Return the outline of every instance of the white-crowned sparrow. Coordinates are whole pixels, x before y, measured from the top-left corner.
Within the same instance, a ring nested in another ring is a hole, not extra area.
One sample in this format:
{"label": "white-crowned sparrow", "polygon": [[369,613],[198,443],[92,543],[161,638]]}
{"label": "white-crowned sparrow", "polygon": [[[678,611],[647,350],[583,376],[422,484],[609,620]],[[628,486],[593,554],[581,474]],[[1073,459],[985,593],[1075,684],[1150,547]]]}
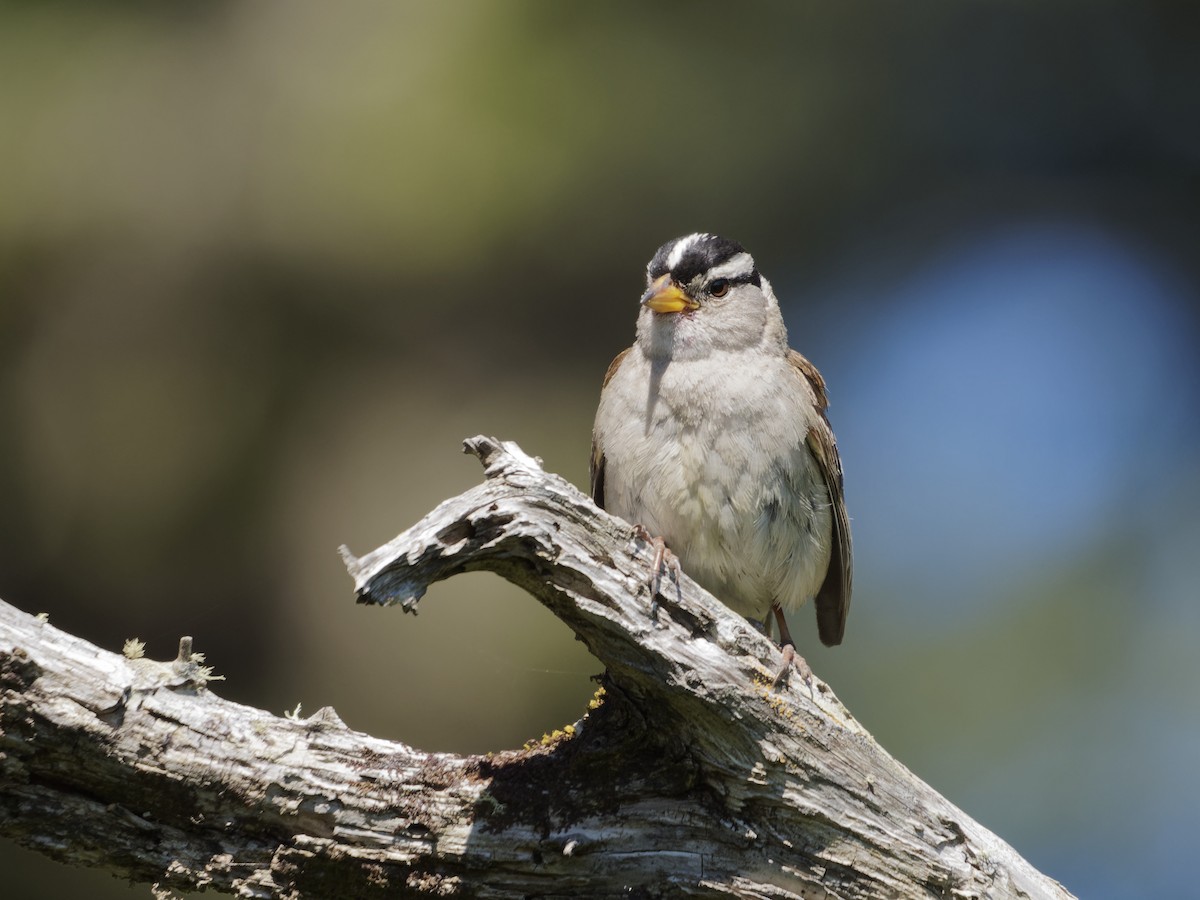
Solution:
{"label": "white-crowned sparrow", "polygon": [[663,244],[649,263],[634,345],[617,356],[606,373],[593,431],[591,486],[595,503],[663,540],[689,575],[736,612],[769,625],[767,615],[774,611],[786,649],[792,642],[782,615],[814,597],[821,642],[834,646],[842,640],[851,593],[851,541],[839,454],[825,412],[827,400],[823,378],[809,361],[788,347],[785,327],[774,291],[741,244],[699,232]]}

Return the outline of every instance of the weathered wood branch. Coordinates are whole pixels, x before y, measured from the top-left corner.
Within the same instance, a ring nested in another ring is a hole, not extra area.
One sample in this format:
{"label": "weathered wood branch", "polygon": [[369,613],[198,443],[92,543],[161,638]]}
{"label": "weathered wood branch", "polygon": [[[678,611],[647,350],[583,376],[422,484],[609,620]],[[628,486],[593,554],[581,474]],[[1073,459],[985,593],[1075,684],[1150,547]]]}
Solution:
{"label": "weathered wood branch", "polygon": [[654,604],[648,590],[648,553],[627,524],[600,511],[582,494],[512,445],[477,437],[466,444],[486,465],[486,482],[443,503],[394,541],[359,559],[342,550],[362,602],[414,607],[430,583],[465,570],[491,569],[526,589],[569,625],[607,669],[603,702],[550,746],[479,757],[432,754],[351,731],[328,709],[302,721],[278,717],[215,697],[187,647],[172,664],[130,659],[92,646],[0,603],[0,833],[68,862],[105,866],[167,888],[213,888],[247,897],[526,896],[991,897],[1066,898],[1067,892],[889,757],[817,678],[772,686],[780,655],[773,644],[686,578],[666,584]]}

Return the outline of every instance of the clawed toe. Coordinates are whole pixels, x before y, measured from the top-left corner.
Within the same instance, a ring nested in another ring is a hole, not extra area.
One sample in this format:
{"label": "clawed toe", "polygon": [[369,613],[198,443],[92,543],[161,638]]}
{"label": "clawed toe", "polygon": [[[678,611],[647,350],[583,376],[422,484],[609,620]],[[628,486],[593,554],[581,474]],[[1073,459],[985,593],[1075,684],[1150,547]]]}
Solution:
{"label": "clawed toe", "polygon": [[806,660],[796,653],[794,644],[789,640],[781,645],[781,665],[773,681],[772,689],[777,689],[785,685],[794,670],[798,672],[804,681],[809,690],[811,696],[813,692],[813,673]]}
{"label": "clawed toe", "polygon": [[651,598],[651,618],[657,620],[658,600],[662,575],[665,570],[669,571],[676,584],[679,584],[680,565],[677,557],[670,550],[662,537],[652,535],[643,525],[637,524],[634,528],[634,534],[636,538],[649,544],[654,548],[654,555],[651,566],[650,588]]}

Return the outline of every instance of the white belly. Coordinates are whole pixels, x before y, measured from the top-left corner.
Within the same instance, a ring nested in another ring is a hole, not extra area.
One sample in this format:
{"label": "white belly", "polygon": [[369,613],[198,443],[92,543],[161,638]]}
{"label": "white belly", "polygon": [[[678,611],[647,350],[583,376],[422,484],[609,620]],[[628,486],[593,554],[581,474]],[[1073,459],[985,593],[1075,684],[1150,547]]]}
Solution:
{"label": "white belly", "polygon": [[729,369],[720,357],[667,364],[656,381],[648,362],[635,348],[610,382],[598,410],[596,425],[605,456],[605,505],[609,511],[664,538],[688,574],[738,613],[763,620],[775,601],[790,610],[816,594],[829,564],[832,523],[828,492],[805,443],[809,399],[799,391],[771,391],[765,384],[795,385],[794,376],[766,378],[765,366],[788,367],[786,360],[762,359],[759,370]]}

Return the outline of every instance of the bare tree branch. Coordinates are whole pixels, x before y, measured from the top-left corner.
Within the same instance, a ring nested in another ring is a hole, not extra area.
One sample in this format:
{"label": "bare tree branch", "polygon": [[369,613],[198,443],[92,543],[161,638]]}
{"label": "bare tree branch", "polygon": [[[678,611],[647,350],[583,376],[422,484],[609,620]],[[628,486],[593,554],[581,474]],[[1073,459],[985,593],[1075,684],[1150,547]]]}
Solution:
{"label": "bare tree branch", "polygon": [[685,577],[649,597],[648,551],[628,525],[600,511],[581,493],[509,443],[478,437],[466,445],[486,465],[486,482],[443,503],[394,541],[359,559],[342,549],[362,602],[414,607],[429,584],[463,571],[491,569],[526,589],[568,624],[607,668],[602,701],[573,728],[544,747],[479,757],[427,753],[351,731],[328,708],[305,720],[282,718],[220,699],[206,688],[207,672],[187,646],[171,664],[125,658],[90,645],[0,603],[0,833],[70,863],[107,866],[165,889],[211,888],[248,897],[306,898],[375,896],[564,897],[634,896],[1064,898],[1071,895],[889,757],[815,677],[772,686],[780,655],[773,644]]}

